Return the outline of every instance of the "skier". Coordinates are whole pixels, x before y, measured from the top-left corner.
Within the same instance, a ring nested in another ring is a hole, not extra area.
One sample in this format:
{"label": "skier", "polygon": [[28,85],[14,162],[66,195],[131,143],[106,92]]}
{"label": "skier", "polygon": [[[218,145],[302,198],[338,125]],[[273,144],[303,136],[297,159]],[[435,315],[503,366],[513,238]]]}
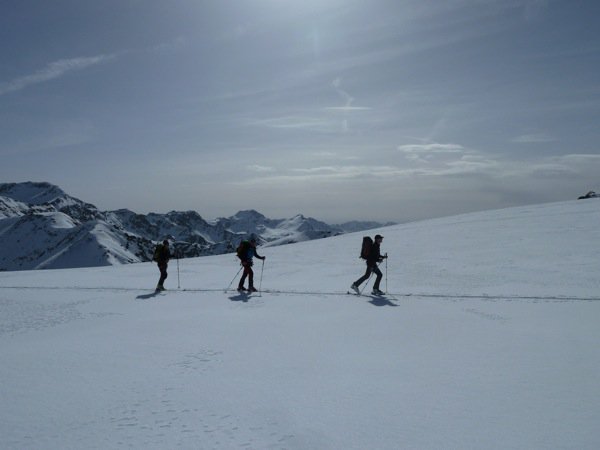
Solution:
{"label": "skier", "polygon": [[369,279],[372,273],[376,273],[376,278],[372,292],[373,295],[382,295],[384,294],[379,288],[383,274],[378,267],[378,263],[382,262],[387,256],[387,252],[384,256],[380,254],[380,245],[384,237],[378,234],[375,237],[374,241],[368,250],[363,249],[363,252],[368,254],[361,254],[361,257],[366,258],[366,271],[364,275],[353,283],[350,287],[358,294],[360,294],[359,287],[363,282]]}
{"label": "skier", "polygon": [[237,249],[237,255],[240,260],[244,270],[241,278],[239,282],[237,290],[241,292],[245,291],[244,284],[247,277],[249,282],[248,292],[257,292],[253,284],[253,276],[254,274],[252,269],[253,261],[253,257],[256,257],[264,261],[266,257],[258,255],[256,249],[256,239],[252,237],[249,241],[245,240],[241,242]]}
{"label": "skier", "polygon": [[172,256],[169,249],[169,241],[165,239],[162,244],[158,244],[155,249],[154,253],[153,260],[156,261],[160,272],[160,277],[155,291],[164,291],[165,289],[163,285],[164,282],[168,276],[167,269],[169,260]]}

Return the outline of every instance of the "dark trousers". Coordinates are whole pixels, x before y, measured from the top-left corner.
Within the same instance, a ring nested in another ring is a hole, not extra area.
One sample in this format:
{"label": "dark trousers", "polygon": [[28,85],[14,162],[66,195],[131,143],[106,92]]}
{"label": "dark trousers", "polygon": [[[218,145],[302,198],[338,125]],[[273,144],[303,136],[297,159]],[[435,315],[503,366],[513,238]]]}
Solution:
{"label": "dark trousers", "polygon": [[365,281],[369,279],[372,273],[376,273],[376,279],[374,284],[373,289],[379,289],[380,283],[383,276],[382,272],[379,269],[376,263],[371,264],[367,263],[366,273],[354,283],[357,287]]}
{"label": "dark trousers", "polygon": [[160,277],[158,282],[158,286],[163,286],[164,281],[165,281],[168,276],[167,269],[168,264],[166,263],[158,263],[158,267],[160,272]]}
{"label": "dark trousers", "polygon": [[253,288],[253,276],[254,274],[252,268],[252,263],[247,262],[249,263],[244,262],[243,264],[242,262],[244,269],[243,274],[239,282],[238,288],[242,288],[246,279],[247,277],[249,281],[249,288]]}

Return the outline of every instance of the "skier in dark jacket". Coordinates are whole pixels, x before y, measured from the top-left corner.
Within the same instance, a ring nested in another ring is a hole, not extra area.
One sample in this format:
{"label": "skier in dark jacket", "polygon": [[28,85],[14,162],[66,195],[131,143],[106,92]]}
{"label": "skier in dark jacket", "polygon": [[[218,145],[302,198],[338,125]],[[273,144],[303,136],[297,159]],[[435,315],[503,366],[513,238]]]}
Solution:
{"label": "skier in dark jacket", "polygon": [[376,278],[372,292],[373,295],[381,295],[385,294],[380,289],[380,283],[383,275],[382,274],[378,267],[378,263],[382,262],[387,256],[387,254],[383,255],[380,254],[380,245],[383,239],[382,235],[376,235],[373,243],[366,259],[366,271],[364,275],[353,283],[350,287],[358,294],[360,294],[359,287],[363,282],[369,279],[372,273],[376,273]]}
{"label": "skier in dark jacket", "polygon": [[265,261],[266,258],[257,254],[256,247],[256,238],[252,238],[248,241],[242,241],[238,247],[237,254],[240,260],[244,270],[237,289],[240,292],[245,291],[244,284],[247,277],[249,282],[248,292],[257,292],[253,284],[253,276],[254,274],[252,269],[253,263],[253,256]]}
{"label": "skier in dark jacket", "polygon": [[164,291],[165,289],[163,285],[164,282],[168,276],[167,269],[169,260],[172,256],[169,249],[169,241],[165,239],[162,244],[160,244],[156,247],[153,260],[156,261],[160,272],[160,277],[155,291]]}

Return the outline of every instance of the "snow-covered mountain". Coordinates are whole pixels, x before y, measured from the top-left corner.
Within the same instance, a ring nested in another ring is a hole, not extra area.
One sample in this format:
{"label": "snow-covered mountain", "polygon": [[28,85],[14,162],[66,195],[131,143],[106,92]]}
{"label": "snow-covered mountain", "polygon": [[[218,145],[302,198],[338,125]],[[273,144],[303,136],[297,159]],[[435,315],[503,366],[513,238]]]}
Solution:
{"label": "snow-covered mountain", "polygon": [[253,210],[241,211],[229,218],[224,218],[218,219],[216,223],[229,230],[243,234],[253,234],[260,237],[262,242],[270,246],[301,242],[307,240],[318,239],[344,233],[346,231],[341,228],[329,225],[323,222],[299,214],[291,218],[278,220],[265,218],[265,216]]}
{"label": "snow-covered mountain", "polygon": [[358,258],[362,234],[350,234],[259,250],[267,259],[254,267],[263,292],[248,296],[224,289],[238,278],[239,263],[232,254],[185,259],[170,265],[166,293],[154,294],[158,271],[152,263],[50,271],[0,272],[0,449],[248,449],[439,450],[571,449],[596,450],[600,447],[600,276],[600,226],[600,199],[591,199],[490,211],[404,224],[372,231],[385,236],[381,249],[389,254],[381,287],[390,294],[385,297],[368,295],[374,280],[368,281],[362,296],[347,295],[350,284],[364,272],[365,263]]}
{"label": "snow-covered mountain", "polygon": [[[347,231],[342,226],[331,226],[325,223],[299,215],[289,219],[269,219],[253,210],[239,212],[232,217],[206,221],[195,211],[173,211],[166,214],[138,214],[129,210],[101,211],[93,205],[70,196],[58,187],[49,183],[0,183],[0,245],[4,250],[0,256],[0,270],[17,270],[97,266],[149,261],[156,243],[166,238],[175,240],[175,249],[181,257],[191,257],[232,252],[242,238],[252,234],[263,244],[279,245],[333,236]],[[362,229],[376,227],[376,223],[368,223]],[[348,231],[356,231],[353,224]]]}
{"label": "snow-covered mountain", "polygon": [[68,195],[58,187],[47,183],[27,183],[0,184],[0,246],[4,249],[0,256],[0,270],[18,270],[56,268],[86,267],[147,261],[154,243],[148,238],[130,233],[110,220],[106,214],[90,204]]}

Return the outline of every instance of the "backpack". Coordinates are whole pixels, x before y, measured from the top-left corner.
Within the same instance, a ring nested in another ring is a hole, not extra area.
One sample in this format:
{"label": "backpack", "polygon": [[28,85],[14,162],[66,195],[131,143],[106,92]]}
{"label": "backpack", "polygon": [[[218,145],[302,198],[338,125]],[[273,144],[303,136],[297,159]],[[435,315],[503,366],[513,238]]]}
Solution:
{"label": "backpack", "polygon": [[373,245],[373,239],[369,236],[364,236],[363,238],[361,250],[360,254],[360,258],[364,259],[368,259],[371,249]]}
{"label": "backpack", "polygon": [[163,249],[163,244],[158,244],[155,249],[154,251],[152,260],[156,262],[158,262]]}
{"label": "backpack", "polygon": [[241,260],[242,260],[246,259],[248,250],[250,247],[250,242],[246,240],[242,240],[236,250],[237,257]]}

